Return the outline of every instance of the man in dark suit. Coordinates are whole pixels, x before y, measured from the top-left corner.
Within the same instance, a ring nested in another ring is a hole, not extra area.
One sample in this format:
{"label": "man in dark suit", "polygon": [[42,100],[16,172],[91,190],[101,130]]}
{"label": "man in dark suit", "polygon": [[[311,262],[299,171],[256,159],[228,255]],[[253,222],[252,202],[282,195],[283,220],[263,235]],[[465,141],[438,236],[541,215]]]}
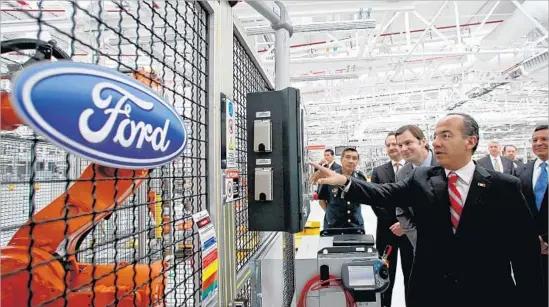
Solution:
{"label": "man in dark suit", "polygon": [[[517,171],[517,175],[522,183],[522,192],[534,217],[542,245],[542,262],[544,277],[545,298],[547,299],[549,295],[548,291],[548,281],[549,277],[548,266],[548,234],[548,187],[549,157],[548,145],[549,133],[548,125],[539,125],[534,130],[531,141],[533,153],[537,156],[536,160],[528,163]],[[545,301],[546,307],[549,302]]]}
{"label": "man in dark suit", "polygon": [[341,164],[340,166],[336,161],[335,163],[335,154],[333,150],[331,149],[326,149],[324,152],[324,159],[319,163],[323,166],[335,171],[336,170],[341,168]]}
{"label": "man in dark suit", "polygon": [[500,155],[501,151],[501,145],[496,141],[491,141],[488,143],[489,155],[482,158],[477,161],[478,164],[486,169],[508,174],[512,175],[516,174],[514,165],[512,160],[509,159]]}
{"label": "man in dark suit", "polygon": [[[377,217],[376,242],[376,246],[379,252],[383,253],[387,245],[392,245],[392,251],[388,258],[390,264],[389,269],[389,274],[391,283],[388,289],[382,293],[382,300],[381,305],[384,307],[391,307],[392,294],[398,261],[398,255],[400,250],[405,289],[406,290],[413,260],[413,254],[412,249],[403,232],[393,210],[389,211],[373,205],[372,208]],[[390,161],[373,169],[372,173],[371,182],[378,183],[394,183],[396,175],[404,165],[396,140],[394,132],[390,132],[386,138],[385,145]]]}
{"label": "man in dark suit", "polygon": [[[335,154],[333,150],[331,149],[326,149],[324,152],[323,159],[318,163],[321,165],[334,171],[337,171],[341,169],[341,165],[340,165],[336,162],[335,161]],[[319,200],[319,204],[323,210],[326,210],[328,204],[326,200],[320,199]],[[317,195],[319,195],[322,187],[319,185],[317,189]],[[316,175],[314,174],[313,174],[312,178]]]}
{"label": "man in dark suit", "polygon": [[516,171],[524,165],[524,163],[516,158],[516,147],[513,145],[505,145],[503,148],[503,156],[513,161],[513,162],[515,169]]}
{"label": "man in dark suit", "polygon": [[433,149],[440,166],[417,168],[408,179],[392,184],[377,185],[339,174],[313,163],[325,177],[317,181],[342,186],[345,199],[388,207],[396,205],[402,207],[413,206],[416,220],[417,234],[417,243],[407,299],[407,307],[428,307],[432,306],[457,307],[479,306],[486,307],[502,307],[517,306],[543,307],[543,281],[539,239],[532,215],[521,192],[520,182],[517,178],[486,169],[473,162],[472,157],[479,141],[479,128],[475,120],[469,115],[460,113],[450,113],[437,122],[434,136]]}
{"label": "man in dark suit", "polygon": [[[395,133],[398,145],[401,152],[407,163],[396,176],[397,181],[400,181],[410,177],[414,169],[418,167],[428,167],[437,165],[434,155],[430,149],[423,131],[417,125],[406,125],[399,128]],[[415,249],[417,235],[415,223],[413,215],[413,208],[409,207],[405,208],[396,207],[396,217],[410,242]]]}

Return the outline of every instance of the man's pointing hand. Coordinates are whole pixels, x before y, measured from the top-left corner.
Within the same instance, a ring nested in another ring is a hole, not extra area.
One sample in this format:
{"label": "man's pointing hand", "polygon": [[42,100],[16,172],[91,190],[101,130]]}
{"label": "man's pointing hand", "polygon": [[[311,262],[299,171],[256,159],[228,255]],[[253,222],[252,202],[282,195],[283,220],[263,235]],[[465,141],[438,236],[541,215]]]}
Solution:
{"label": "man's pointing hand", "polygon": [[343,175],[337,173],[333,171],[328,168],[324,167],[317,163],[311,162],[309,164],[318,170],[313,175],[311,178],[311,182],[314,184],[320,184],[335,185],[342,186],[347,182],[347,177]]}

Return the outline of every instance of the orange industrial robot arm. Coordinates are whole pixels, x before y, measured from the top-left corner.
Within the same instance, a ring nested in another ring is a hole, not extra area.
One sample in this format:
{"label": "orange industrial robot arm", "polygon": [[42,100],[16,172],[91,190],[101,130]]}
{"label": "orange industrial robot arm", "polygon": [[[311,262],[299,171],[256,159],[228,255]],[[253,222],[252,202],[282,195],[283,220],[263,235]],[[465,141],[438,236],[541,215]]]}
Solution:
{"label": "orange industrial robot arm", "polygon": [[[15,234],[7,246],[1,250],[0,262],[2,278],[1,291],[1,306],[34,306],[107,306],[117,301],[117,306],[162,306],[165,284],[164,271],[168,264],[159,260],[153,264],[119,265],[112,264],[98,265],[77,263],[74,255],[81,238],[103,219],[113,212],[114,208],[123,203],[148,178],[149,170],[126,170],[90,164],[71,187],[32,217]],[[1,116],[2,130],[12,130],[23,124],[11,107],[7,93],[2,92]],[[143,71],[133,75],[140,81],[154,88],[160,84],[152,73]],[[33,40],[20,40],[19,49],[39,49],[46,46],[44,42]],[[8,52],[18,44],[2,42],[2,53]]]}

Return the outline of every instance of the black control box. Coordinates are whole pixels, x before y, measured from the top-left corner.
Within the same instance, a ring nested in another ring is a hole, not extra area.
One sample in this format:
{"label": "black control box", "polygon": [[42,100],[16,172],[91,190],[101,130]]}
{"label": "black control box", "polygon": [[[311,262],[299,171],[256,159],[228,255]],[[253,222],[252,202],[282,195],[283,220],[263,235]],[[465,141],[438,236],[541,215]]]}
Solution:
{"label": "black control box", "polygon": [[309,213],[308,178],[307,173],[309,169],[307,155],[305,125],[305,112],[300,103],[300,91],[292,87],[278,91],[251,93],[247,95],[247,133],[248,148],[247,152],[248,174],[248,206],[249,230],[256,231],[282,231],[292,233],[303,231]]}

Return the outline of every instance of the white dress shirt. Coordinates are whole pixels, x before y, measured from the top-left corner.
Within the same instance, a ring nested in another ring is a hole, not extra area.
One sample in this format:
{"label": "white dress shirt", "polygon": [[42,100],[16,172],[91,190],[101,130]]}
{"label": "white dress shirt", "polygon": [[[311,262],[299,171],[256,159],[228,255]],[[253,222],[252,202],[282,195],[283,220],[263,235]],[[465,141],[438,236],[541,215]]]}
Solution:
{"label": "white dress shirt", "polygon": [[498,163],[500,172],[502,172],[504,171],[503,166],[501,159],[501,156],[494,157],[490,155],[489,156],[494,170],[496,170],[496,164],[494,163]]}
{"label": "white dress shirt", "polygon": [[[461,196],[462,204],[465,204],[468,193],[469,192],[475,169],[475,165],[472,159],[469,163],[460,169],[453,172],[457,174],[458,178],[456,185],[459,192]],[[446,177],[452,170],[445,169]]]}
{"label": "white dress shirt", "polygon": [[[541,170],[540,166],[542,162],[545,162],[549,164],[549,160],[543,161],[540,159],[538,157],[534,163],[534,166],[532,178],[532,187],[535,188],[535,186],[541,174]],[[549,174],[549,167],[547,164],[546,167],[547,170]]]}
{"label": "white dress shirt", "polygon": [[[405,161],[406,160],[402,159],[399,161],[395,161],[391,160],[391,161],[395,175],[403,167],[405,163]],[[397,170],[397,164],[399,165]]]}

